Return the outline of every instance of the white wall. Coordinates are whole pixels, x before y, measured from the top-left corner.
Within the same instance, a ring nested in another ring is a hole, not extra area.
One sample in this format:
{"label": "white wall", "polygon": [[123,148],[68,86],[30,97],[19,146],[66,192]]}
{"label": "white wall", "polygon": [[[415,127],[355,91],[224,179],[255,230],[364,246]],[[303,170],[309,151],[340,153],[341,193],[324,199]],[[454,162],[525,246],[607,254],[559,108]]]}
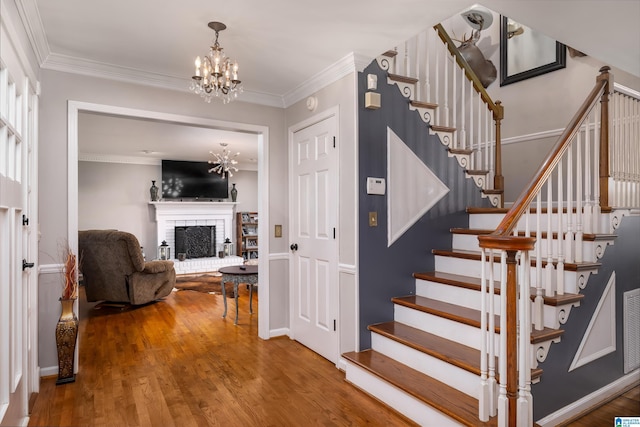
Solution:
{"label": "white wall", "polygon": [[[501,100],[504,107],[504,118],[502,122],[503,154],[503,174],[505,178],[505,202],[514,201],[538,168],[557,138],[545,136],[548,132],[564,129],[595,84],[600,68],[606,64],[590,56],[571,58],[567,51],[566,68],[500,87],[500,14],[494,13],[493,25],[481,33],[481,38],[477,45],[486,57],[492,61],[498,72],[498,77],[486,90],[494,101]],[[464,33],[469,36],[471,29],[460,16],[454,16],[442,24],[451,37],[462,39]],[[614,68],[612,70],[614,81],[640,91],[640,78]],[[509,144],[510,139],[516,139],[521,142]],[[514,163],[511,159],[517,159]]]}
{"label": "white wall", "polygon": [[[284,113],[282,109],[238,102],[225,105],[221,103],[206,104],[198,97],[186,92],[179,92],[47,70],[41,72],[40,147],[39,203],[40,219],[40,253],[56,253],[58,242],[68,236],[68,221],[67,104],[71,100],[200,118],[222,120],[268,127],[269,156],[269,216],[271,223],[287,225],[287,195],[281,189],[286,187],[286,141],[284,125]],[[57,365],[56,347],[49,326],[57,321],[59,314],[59,293],[58,276],[54,274],[40,274],[39,320],[41,341],[39,356],[40,366],[46,369]],[[271,291],[269,313],[283,313],[286,296],[278,294],[279,286]],[[283,239],[270,238],[270,252],[284,252],[287,246]],[[272,330],[288,326],[277,316],[269,321]],[[146,196],[150,182],[141,185],[140,194]]]}
{"label": "white wall", "polygon": [[[155,215],[155,209],[149,204],[150,198],[149,190],[152,180],[161,181],[161,165],[149,165],[80,161],[78,167],[78,226],[80,230],[93,229],[116,229],[129,232],[135,235],[148,256],[152,256],[160,242],[157,242]],[[257,171],[238,171],[229,181],[235,183],[238,190],[236,211],[258,211]]]}
{"label": "white wall", "polygon": [[[306,99],[294,104],[286,110],[286,126],[291,127],[335,106],[339,107],[337,147],[339,151],[339,214],[337,231],[339,248],[338,282],[340,307],[340,353],[356,349],[358,319],[356,266],[357,260],[357,185],[357,102],[357,83],[355,74],[351,74],[313,94],[317,99],[317,108],[313,111],[309,111],[306,106]],[[283,229],[284,236],[288,236],[288,229]]]}

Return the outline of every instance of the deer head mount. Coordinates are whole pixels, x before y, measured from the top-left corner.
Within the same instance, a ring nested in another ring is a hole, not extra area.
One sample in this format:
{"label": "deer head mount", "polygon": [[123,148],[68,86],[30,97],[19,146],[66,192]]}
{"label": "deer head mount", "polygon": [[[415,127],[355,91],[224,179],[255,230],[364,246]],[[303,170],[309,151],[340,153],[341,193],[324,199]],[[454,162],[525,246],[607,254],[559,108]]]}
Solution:
{"label": "deer head mount", "polygon": [[469,65],[481,82],[484,88],[486,88],[497,78],[497,71],[495,66],[491,61],[486,59],[481,51],[476,45],[476,44],[480,37],[480,30],[473,30],[469,38],[465,38],[467,33],[463,34],[463,40],[454,40],[460,43],[458,50],[462,56]]}

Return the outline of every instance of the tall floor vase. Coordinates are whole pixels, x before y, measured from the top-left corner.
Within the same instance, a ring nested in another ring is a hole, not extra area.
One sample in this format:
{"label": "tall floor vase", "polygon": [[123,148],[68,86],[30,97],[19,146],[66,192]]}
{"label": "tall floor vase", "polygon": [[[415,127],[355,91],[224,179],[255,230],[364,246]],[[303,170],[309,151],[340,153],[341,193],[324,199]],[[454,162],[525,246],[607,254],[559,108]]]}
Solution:
{"label": "tall floor vase", "polygon": [[60,299],[62,310],[60,318],[56,326],[56,340],[59,370],[56,384],[63,384],[75,381],[74,366],[75,352],[78,330],[78,320],[73,310],[75,299]]}

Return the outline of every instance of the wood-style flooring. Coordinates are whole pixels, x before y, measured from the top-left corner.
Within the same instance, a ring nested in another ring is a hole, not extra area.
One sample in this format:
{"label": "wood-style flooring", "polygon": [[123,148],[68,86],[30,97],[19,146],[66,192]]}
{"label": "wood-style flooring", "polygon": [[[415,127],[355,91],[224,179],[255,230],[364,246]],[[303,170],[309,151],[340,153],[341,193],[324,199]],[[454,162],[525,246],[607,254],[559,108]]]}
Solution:
{"label": "wood-style flooring", "polygon": [[133,309],[102,308],[96,311],[81,297],[79,337],[79,371],[74,383],[56,386],[54,377],[43,379],[31,413],[30,426],[364,426],[409,426],[416,425],[344,381],[344,374],[327,360],[287,337],[262,340],[257,337],[257,299],[254,294],[254,315],[248,313],[248,292],[244,288],[240,295],[240,323],[234,326],[235,303],[230,299],[227,319],[222,319],[223,301],[221,296],[189,291],[174,292],[163,301]]}
{"label": "wood-style flooring", "polygon": [[[44,378],[31,413],[29,426],[180,426],[414,426],[412,422],[345,382],[343,373],[330,362],[286,336],[263,341],[257,337],[257,299],[254,294],[254,315],[249,315],[247,291],[241,288],[239,325],[233,325],[235,303],[230,298],[228,319],[222,319],[223,303],[221,296],[188,291],[174,292],[163,301],[132,309],[102,308],[97,310],[80,295],[79,372],[74,383],[55,386],[56,377]],[[567,425],[574,427],[611,426],[615,415],[640,415],[640,387],[636,387],[618,398]]]}

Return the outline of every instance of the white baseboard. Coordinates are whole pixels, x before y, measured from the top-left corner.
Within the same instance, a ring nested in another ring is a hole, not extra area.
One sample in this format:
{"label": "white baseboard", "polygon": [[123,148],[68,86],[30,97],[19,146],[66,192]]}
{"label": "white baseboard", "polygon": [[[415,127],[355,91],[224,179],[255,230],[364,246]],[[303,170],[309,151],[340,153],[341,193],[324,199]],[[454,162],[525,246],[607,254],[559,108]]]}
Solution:
{"label": "white baseboard", "polygon": [[550,426],[554,426],[567,421],[594,407],[606,402],[612,398],[618,395],[627,388],[640,382],[640,369],[633,372],[624,376],[602,388],[539,420],[537,424],[543,427]]}
{"label": "white baseboard", "polygon": [[40,369],[40,377],[46,377],[56,375],[58,375],[58,366],[53,366],[49,367],[44,367]]}
{"label": "white baseboard", "polygon": [[278,329],[274,329],[270,330],[269,335],[270,338],[289,335],[289,328],[280,328]]}

